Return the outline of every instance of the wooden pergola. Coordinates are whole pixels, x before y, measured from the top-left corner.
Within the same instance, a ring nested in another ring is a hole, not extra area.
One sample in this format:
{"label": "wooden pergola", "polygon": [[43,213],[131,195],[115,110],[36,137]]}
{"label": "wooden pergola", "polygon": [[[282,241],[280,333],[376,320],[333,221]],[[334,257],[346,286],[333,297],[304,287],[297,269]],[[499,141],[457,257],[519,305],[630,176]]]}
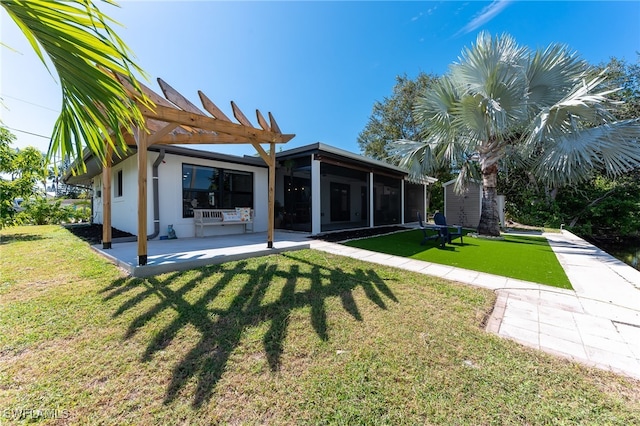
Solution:
{"label": "wooden pergola", "polygon": [[[131,99],[137,104],[145,120],[146,129],[134,128],[124,136],[129,145],[137,147],[138,182],[138,218],[137,249],[139,266],[147,264],[147,148],[153,145],[180,144],[251,144],[268,166],[268,221],[267,248],[273,248],[274,226],[275,174],[276,160],[275,162],[276,144],[289,142],[295,135],[282,133],[271,113],[268,114],[269,121],[256,109],[256,116],[260,128],[254,127],[244,114],[232,100],[231,105],[236,122],[232,122],[203,92],[198,92],[204,111],[198,107],[161,79],[157,80],[165,97],[159,95],[144,85],[139,84],[145,96],[156,105],[153,109],[139,99],[139,94],[125,77],[115,76],[127,90]],[[104,167],[103,186],[103,248],[111,248],[111,170],[113,153],[108,150]],[[268,153],[260,144],[270,144]]]}

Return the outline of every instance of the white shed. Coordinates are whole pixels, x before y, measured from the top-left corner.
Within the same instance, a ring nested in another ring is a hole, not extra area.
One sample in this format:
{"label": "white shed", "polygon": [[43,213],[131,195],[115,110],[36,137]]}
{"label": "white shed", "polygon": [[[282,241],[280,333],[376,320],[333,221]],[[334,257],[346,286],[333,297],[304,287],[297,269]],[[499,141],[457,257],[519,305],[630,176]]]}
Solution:
{"label": "white shed", "polygon": [[[455,178],[443,184],[444,192],[444,214],[447,219],[448,224],[460,225],[470,228],[477,228],[479,224],[482,205],[482,184],[478,181],[471,181],[468,186],[465,192],[461,194],[455,194],[454,189]],[[504,226],[504,213],[505,199],[504,195],[497,195],[501,227]]]}

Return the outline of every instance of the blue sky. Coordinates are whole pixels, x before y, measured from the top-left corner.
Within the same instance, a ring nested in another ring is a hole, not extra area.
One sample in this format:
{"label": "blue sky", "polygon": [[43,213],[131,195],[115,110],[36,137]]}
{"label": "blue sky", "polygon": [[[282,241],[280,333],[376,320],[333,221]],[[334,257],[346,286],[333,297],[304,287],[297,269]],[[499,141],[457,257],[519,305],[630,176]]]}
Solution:
{"label": "blue sky", "polygon": [[[640,47],[640,1],[559,1],[323,2],[120,1],[120,9],[103,4],[101,9],[125,26],[117,31],[135,53],[138,62],[150,77],[149,86],[159,92],[155,79],[161,77],[193,102],[199,104],[197,91],[201,90],[231,117],[230,101],[234,101],[256,125],[255,108],[263,113],[272,112],[283,132],[297,135],[284,149],[320,141],[358,153],[357,137],[368,121],[374,103],[391,94],[397,74],[415,77],[420,71],[442,75],[464,48],[473,43],[479,31],[486,30],[494,34],[509,33],[521,44],[540,49],[554,42],[566,44],[591,63],[598,64],[615,57],[635,63]],[[35,146],[45,152],[51,130],[59,112],[60,86],[38,60],[15,25],[1,8],[0,13],[1,41],[18,52],[0,46],[0,93],[4,106],[0,106],[0,119],[17,136],[16,147]],[[236,155],[255,154],[251,145],[205,147]]]}

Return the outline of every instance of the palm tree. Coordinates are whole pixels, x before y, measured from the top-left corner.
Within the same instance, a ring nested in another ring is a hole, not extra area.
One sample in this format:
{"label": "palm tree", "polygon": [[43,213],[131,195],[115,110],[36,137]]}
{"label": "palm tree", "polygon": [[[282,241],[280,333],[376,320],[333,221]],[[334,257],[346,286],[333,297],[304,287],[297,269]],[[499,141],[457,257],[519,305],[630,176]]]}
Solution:
{"label": "palm tree", "polygon": [[[135,102],[131,101],[121,83],[113,77],[113,73],[119,73],[131,82],[144,102],[149,102],[142,94],[134,74],[145,75],[133,61],[129,49],[109,25],[115,22],[99,10],[92,0],[63,1],[59,0],[3,0],[0,4],[23,32],[30,44],[49,71],[48,59],[58,75],[62,92],[61,113],[55,124],[48,154],[49,161],[57,154],[63,159],[68,158],[83,166],[83,150],[86,145],[94,155],[103,161],[106,154],[105,140],[116,152],[127,147],[121,130],[137,126],[144,128],[144,120]],[[112,0],[103,0],[107,4],[116,5]]]}
{"label": "palm tree", "polygon": [[460,192],[471,178],[481,178],[483,186],[482,208],[478,234],[496,236],[500,234],[496,197],[497,174],[501,163],[506,160],[524,162],[535,175],[554,187],[571,184],[587,179],[595,170],[603,170],[615,176],[624,173],[640,165],[640,119],[616,121],[613,114],[617,105],[607,97],[612,91],[597,91],[603,81],[602,75],[594,77],[589,65],[564,46],[557,44],[534,51],[518,45],[512,37],[506,34],[496,38],[483,32],[478,35],[475,45],[464,50],[458,62],[451,65],[448,73],[440,78],[415,104],[414,113],[424,129],[421,141],[396,140],[395,154],[413,175],[427,174],[443,163],[460,170],[455,187]]}

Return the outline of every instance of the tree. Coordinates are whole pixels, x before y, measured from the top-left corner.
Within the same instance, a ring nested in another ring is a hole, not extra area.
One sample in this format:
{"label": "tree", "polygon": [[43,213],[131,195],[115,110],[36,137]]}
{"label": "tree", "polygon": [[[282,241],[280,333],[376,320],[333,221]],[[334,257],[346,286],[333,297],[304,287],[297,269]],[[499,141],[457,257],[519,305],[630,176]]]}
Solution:
{"label": "tree", "polygon": [[[123,132],[135,125],[144,128],[144,120],[136,103],[130,100],[124,87],[111,73],[122,74],[137,90],[141,100],[146,103],[150,102],[142,95],[134,73],[144,73],[133,61],[129,49],[109,25],[115,22],[99,10],[92,0],[63,1],[59,0],[9,0],[0,3],[8,14],[19,27],[48,70],[47,58],[58,75],[62,93],[61,113],[55,124],[48,154],[49,160],[59,153],[60,158],[70,158],[83,167],[83,150],[85,145],[98,159],[105,160],[107,143],[117,152],[126,148]],[[117,5],[111,0],[103,0],[106,4]]]}
{"label": "tree", "polygon": [[[396,77],[396,81],[392,95],[374,103],[371,116],[363,131],[358,135],[358,143],[363,155],[379,160],[389,162],[397,165],[400,160],[392,156],[394,140],[403,139],[416,140],[421,132],[420,126],[413,114],[413,107],[421,94],[427,91],[433,82],[437,80],[437,76],[422,72],[413,80],[404,75]],[[450,166],[444,165],[437,170],[432,170],[429,175],[436,178],[440,181],[428,186],[429,205],[431,210],[442,210],[444,201],[442,181],[448,181],[451,177]]]}
{"label": "tree", "polygon": [[419,125],[413,116],[412,109],[419,95],[425,92],[431,84],[438,77],[421,72],[414,81],[405,75],[396,77],[396,84],[393,89],[392,97],[385,97],[382,102],[376,101],[373,107],[372,114],[367,124],[358,137],[358,143],[362,152],[365,156],[384,161],[395,161],[390,158],[389,148],[395,140],[402,139],[416,140],[420,133]]}
{"label": "tree", "polygon": [[635,63],[628,63],[623,59],[613,58],[607,63],[599,64],[595,69],[598,73],[603,73],[606,78],[603,83],[606,89],[619,89],[610,95],[611,99],[624,102],[615,110],[615,115],[618,120],[630,119],[640,117],[640,55],[639,53]]}
{"label": "tree", "polygon": [[494,37],[483,31],[478,35],[475,45],[463,50],[460,60],[420,98],[413,110],[423,129],[421,141],[397,140],[395,149],[401,165],[409,168],[413,174],[425,174],[444,162],[459,169],[456,187],[460,191],[471,177],[481,174],[483,187],[482,209],[478,232],[484,235],[500,235],[496,196],[497,177],[500,163],[506,160],[524,163],[534,176],[554,188],[587,180],[599,169],[614,176],[622,174],[640,165],[640,118],[616,121],[612,112],[618,105],[610,100],[611,90],[598,90],[604,80],[602,74],[592,77],[594,69],[563,45],[553,44],[543,50],[532,50],[519,46],[510,35]]}
{"label": "tree", "polygon": [[40,194],[36,186],[46,178],[45,156],[32,146],[21,150],[15,149],[10,146],[15,137],[6,128],[0,127],[0,228],[13,224],[15,218],[18,212],[14,203],[16,199],[28,200]]}

